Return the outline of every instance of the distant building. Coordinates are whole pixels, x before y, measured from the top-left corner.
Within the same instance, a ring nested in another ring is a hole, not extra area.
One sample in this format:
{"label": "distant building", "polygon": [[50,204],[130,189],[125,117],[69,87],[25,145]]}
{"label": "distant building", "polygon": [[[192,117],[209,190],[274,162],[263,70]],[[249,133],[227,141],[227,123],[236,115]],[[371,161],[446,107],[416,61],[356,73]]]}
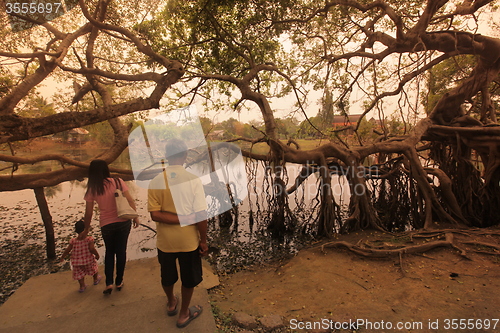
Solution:
{"label": "distant building", "polygon": [[88,136],[89,132],[89,131],[86,130],[82,128],[75,128],[68,131],[68,135],[67,140],[68,143],[81,143],[89,140]]}
{"label": "distant building", "polygon": [[[353,114],[355,115],[342,116],[340,115],[334,116],[332,127],[335,129],[341,128],[349,126],[355,127],[362,116],[362,114]],[[377,132],[381,130],[382,126],[382,122],[372,117],[367,121],[372,124],[372,131]],[[354,134],[353,129],[349,129],[344,132],[347,134]]]}
{"label": "distant building", "polygon": [[[342,115],[337,115],[333,117],[333,121],[332,126],[334,129],[343,128],[341,127],[351,126],[355,127],[357,123],[362,116],[361,114],[356,114],[352,115],[347,115],[347,117]],[[348,135],[350,135],[354,134],[354,130],[353,129],[349,129],[344,132],[344,133]]]}
{"label": "distant building", "polygon": [[342,115],[337,115],[333,117],[333,121],[332,125],[334,128],[347,126],[352,125],[356,125],[356,124],[362,116],[362,114],[355,114],[353,115],[347,115],[347,117]]}
{"label": "distant building", "polygon": [[207,139],[212,140],[220,140],[224,139],[225,130],[215,130],[208,133]]}
{"label": "distant building", "polygon": [[[336,127],[342,127],[351,125],[355,126],[359,120],[362,116],[361,114],[357,114],[355,115],[348,115],[348,117],[342,116],[334,116],[333,122],[332,126],[335,128]],[[382,122],[372,117],[368,121],[374,125],[377,129],[382,127]]]}
{"label": "distant building", "polygon": [[370,122],[375,126],[378,128],[381,128],[382,126],[382,121],[378,119],[376,119],[372,117],[372,118],[369,119],[369,123]]}

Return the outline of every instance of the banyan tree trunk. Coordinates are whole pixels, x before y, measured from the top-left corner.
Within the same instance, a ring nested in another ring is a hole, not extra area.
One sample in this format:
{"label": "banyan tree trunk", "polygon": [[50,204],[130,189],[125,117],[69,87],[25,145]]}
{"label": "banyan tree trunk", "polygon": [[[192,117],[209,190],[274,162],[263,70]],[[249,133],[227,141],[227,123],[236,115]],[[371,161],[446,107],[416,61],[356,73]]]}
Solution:
{"label": "banyan tree trunk", "polygon": [[52,217],[49,210],[43,187],[39,187],[34,189],[35,195],[44,225],[46,238],[46,251],[48,259],[56,259],[56,248],[54,230]]}

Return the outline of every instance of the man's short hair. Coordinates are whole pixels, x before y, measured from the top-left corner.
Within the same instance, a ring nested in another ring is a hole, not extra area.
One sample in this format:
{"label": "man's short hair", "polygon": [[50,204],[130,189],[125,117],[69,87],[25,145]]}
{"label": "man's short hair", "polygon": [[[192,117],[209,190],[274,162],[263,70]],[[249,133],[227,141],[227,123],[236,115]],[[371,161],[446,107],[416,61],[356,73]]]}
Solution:
{"label": "man's short hair", "polygon": [[167,160],[172,159],[184,157],[187,155],[188,148],[185,142],[182,140],[175,138],[168,140],[165,147],[165,156]]}

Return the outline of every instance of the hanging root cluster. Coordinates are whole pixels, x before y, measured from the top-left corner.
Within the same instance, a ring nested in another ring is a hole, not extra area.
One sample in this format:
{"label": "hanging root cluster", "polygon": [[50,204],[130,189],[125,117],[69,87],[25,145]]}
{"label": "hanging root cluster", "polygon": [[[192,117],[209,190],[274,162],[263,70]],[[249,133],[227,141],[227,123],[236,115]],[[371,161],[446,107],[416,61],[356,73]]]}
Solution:
{"label": "hanging root cluster", "polygon": [[[469,148],[459,140],[450,144],[446,144],[441,142],[432,142],[429,156],[435,161],[436,165],[448,175],[452,183],[452,191],[455,196],[466,224],[475,227],[487,227],[500,224],[500,216],[498,213],[500,190],[499,184],[500,178],[498,171],[494,173],[492,178],[487,182],[482,178],[479,169],[481,164],[479,155],[476,151]],[[448,208],[452,214],[453,209]]]}
{"label": "hanging root cluster", "polygon": [[373,188],[371,198],[373,202],[373,206],[377,210],[381,225],[384,229],[390,232],[401,232],[410,229],[420,229],[423,225],[423,212],[424,204],[419,194],[418,187],[414,179],[403,168],[400,160],[392,160],[383,167],[387,169],[386,175],[382,177],[369,180],[369,185]]}

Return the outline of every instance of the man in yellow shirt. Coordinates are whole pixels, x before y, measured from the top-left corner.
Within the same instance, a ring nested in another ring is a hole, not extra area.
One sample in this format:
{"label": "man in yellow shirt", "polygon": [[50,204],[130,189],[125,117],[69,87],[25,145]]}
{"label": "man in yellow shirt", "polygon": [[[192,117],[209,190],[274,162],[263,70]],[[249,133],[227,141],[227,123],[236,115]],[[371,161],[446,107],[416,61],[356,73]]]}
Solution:
{"label": "man in yellow shirt", "polygon": [[201,256],[206,256],[208,251],[207,240],[207,218],[206,212],[207,206],[203,186],[199,178],[185,170],[184,165],[187,155],[187,146],[182,140],[172,139],[167,142],[165,150],[169,165],[151,181],[148,191],[148,210],[153,220],[157,225],[157,238],[158,258],[161,269],[161,282],[168,299],[167,308],[167,314],[174,317],[178,312],[179,299],[174,296],[174,286],[178,279],[176,260],[179,260],[180,274],[182,283],[181,292],[182,299],[177,323],[177,327],[181,328],[186,326],[203,312],[200,305],[189,307],[194,289],[202,280],[202,271]]}

